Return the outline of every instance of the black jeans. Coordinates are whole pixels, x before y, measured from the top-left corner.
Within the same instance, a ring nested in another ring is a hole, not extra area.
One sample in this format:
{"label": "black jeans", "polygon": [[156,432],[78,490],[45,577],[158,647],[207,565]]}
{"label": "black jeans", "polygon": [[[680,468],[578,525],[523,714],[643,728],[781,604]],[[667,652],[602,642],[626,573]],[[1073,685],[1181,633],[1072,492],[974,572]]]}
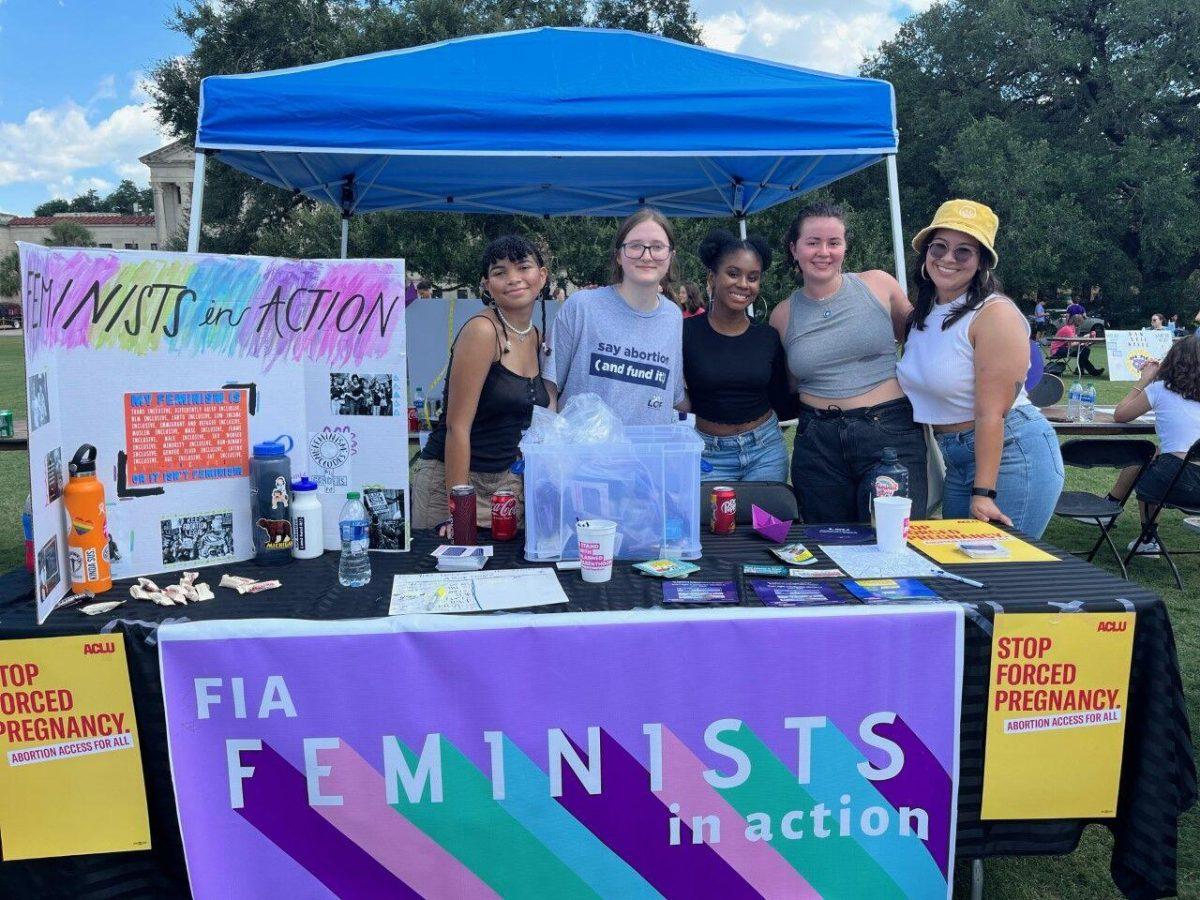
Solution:
{"label": "black jeans", "polygon": [[[1099,376],[1104,370],[1093,366],[1090,360],[1090,347],[1083,345],[1078,352],[1078,369],[1081,374],[1087,376]],[[1051,355],[1051,359],[1064,359],[1068,361],[1073,352],[1069,347],[1063,347]]]}
{"label": "black jeans", "polygon": [[[1136,487],[1138,498],[1153,505],[1165,499],[1169,502],[1191,509],[1200,509],[1200,464],[1185,464],[1183,459],[1172,454],[1159,454],[1139,479]],[[1184,470],[1168,496],[1168,486],[1182,467]]]}
{"label": "black jeans", "polygon": [[804,521],[811,523],[869,522],[868,475],[881,458],[884,447],[893,447],[909,474],[909,495],[912,500],[912,519],[925,519],[928,493],[927,476],[927,450],[923,430],[914,423],[911,402],[903,398],[870,407],[848,410],[819,410],[801,404],[791,468],[793,489]]}

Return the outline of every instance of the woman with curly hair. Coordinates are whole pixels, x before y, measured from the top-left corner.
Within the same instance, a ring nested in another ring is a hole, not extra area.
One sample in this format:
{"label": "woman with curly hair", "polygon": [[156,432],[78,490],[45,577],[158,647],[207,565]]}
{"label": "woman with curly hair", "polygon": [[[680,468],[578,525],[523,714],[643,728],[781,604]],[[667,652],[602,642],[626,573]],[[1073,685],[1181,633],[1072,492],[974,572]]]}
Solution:
{"label": "woman with curly hair", "polygon": [[[1194,335],[1175,342],[1161,363],[1149,362],[1142,368],[1138,382],[1119,403],[1113,414],[1114,422],[1129,422],[1153,410],[1155,414],[1155,428],[1160,440],[1160,452],[1137,482],[1137,491],[1143,524],[1149,519],[1149,506],[1167,501],[1188,507],[1200,507],[1200,464],[1184,462],[1188,451],[1200,438],[1200,336]],[[1123,471],[1110,497],[1117,500],[1125,499],[1137,474],[1135,468]],[[1160,549],[1155,536],[1155,526],[1150,526],[1141,543],[1141,552],[1154,554]],[[1167,489],[1178,473],[1179,479],[1169,493]]]}

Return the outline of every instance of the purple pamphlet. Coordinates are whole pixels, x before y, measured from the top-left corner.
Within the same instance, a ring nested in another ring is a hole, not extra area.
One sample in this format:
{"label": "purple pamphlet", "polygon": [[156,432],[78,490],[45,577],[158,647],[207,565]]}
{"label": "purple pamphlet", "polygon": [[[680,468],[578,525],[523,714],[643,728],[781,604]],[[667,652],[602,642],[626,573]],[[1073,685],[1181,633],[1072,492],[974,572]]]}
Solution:
{"label": "purple pamphlet", "polygon": [[740,598],[735,583],[731,581],[719,582],[704,582],[671,581],[663,583],[663,603],[737,604]]}
{"label": "purple pamphlet", "polygon": [[764,605],[778,607],[802,607],[820,605],[846,604],[854,602],[839,594],[833,586],[810,581],[747,579],[748,583]]}
{"label": "purple pamphlet", "polygon": [[875,540],[875,533],[872,527],[865,525],[815,525],[803,527],[802,539],[820,543],[834,545],[843,544],[848,545],[870,543]]}

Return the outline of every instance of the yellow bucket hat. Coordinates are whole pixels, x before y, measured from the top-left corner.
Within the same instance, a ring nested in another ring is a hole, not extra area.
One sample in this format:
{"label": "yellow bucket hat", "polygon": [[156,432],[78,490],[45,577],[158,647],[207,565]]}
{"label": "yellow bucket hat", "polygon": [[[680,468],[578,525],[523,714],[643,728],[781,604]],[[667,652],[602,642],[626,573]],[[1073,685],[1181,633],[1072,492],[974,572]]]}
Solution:
{"label": "yellow bucket hat", "polygon": [[933,232],[942,228],[950,229],[964,233],[976,239],[991,255],[993,268],[998,262],[998,255],[993,246],[999,223],[998,217],[991,208],[978,202],[962,199],[954,199],[943,203],[938,209],[931,223],[916,234],[912,241],[913,250],[920,252],[926,238]]}

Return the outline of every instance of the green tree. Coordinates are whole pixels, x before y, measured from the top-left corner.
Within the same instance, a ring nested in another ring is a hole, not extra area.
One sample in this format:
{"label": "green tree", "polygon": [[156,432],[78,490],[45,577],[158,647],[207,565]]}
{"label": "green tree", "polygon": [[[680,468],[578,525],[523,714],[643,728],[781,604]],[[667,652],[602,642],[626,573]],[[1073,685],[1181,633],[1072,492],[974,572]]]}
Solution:
{"label": "green tree", "polygon": [[[948,0],[911,19],[863,65],[862,74],[889,80],[896,88],[901,141],[899,164],[904,215],[910,235],[948,197],[965,195],[989,203],[1000,214],[1000,275],[1012,294],[1035,292],[1051,297],[1060,286],[1086,296],[1093,284],[1102,287],[1108,317],[1129,323],[1142,320],[1151,307],[1184,313],[1190,276],[1200,269],[1200,194],[1196,180],[1200,158],[1200,4],[1180,0]],[[885,216],[882,197],[871,197],[858,176],[839,186],[840,194]]]}
{"label": "green tree", "polygon": [[84,226],[68,219],[50,225],[50,233],[44,242],[45,246],[58,247],[91,247],[95,246],[94,238],[89,230]]}
{"label": "green tree", "polygon": [[60,198],[56,198],[39,205],[33,211],[33,216],[52,216],[58,213],[69,211],[70,207],[69,201]]}
{"label": "green tree", "polygon": [[153,196],[151,188],[139,189],[130,179],[125,179],[99,203],[98,211],[108,213],[127,215],[139,215],[154,214]]}
{"label": "green tree", "polygon": [[102,201],[98,193],[95,189],[90,189],[84,193],[79,195],[70,201],[69,206],[69,212],[82,212],[89,213],[100,212]]}
{"label": "green tree", "polygon": [[[698,43],[699,30],[688,0],[636,0],[630,3],[601,2],[593,6],[584,0],[340,0],[230,0],[220,5],[194,2],[177,10],[169,25],[193,42],[188,56],[162,62],[153,70],[151,94],[162,124],[178,136],[194,139],[199,81],[209,74],[256,71],[308,64],[360,54],[408,47],[461,36],[548,25],[632,28]],[[403,253],[410,268],[432,278],[474,287],[478,280],[477,259],[487,239],[517,230],[538,238],[555,251],[557,269],[588,280],[598,271],[593,252],[602,234],[611,235],[614,225],[593,219],[576,222],[510,216],[409,213],[373,213],[351,222],[349,243],[352,256],[386,257]],[[229,167],[214,163],[206,168],[203,249],[218,252],[305,256],[337,256],[340,225],[336,211],[254,180]]]}
{"label": "green tree", "polygon": [[20,293],[19,255],[16,249],[0,259],[0,298],[10,298],[17,297]]}

